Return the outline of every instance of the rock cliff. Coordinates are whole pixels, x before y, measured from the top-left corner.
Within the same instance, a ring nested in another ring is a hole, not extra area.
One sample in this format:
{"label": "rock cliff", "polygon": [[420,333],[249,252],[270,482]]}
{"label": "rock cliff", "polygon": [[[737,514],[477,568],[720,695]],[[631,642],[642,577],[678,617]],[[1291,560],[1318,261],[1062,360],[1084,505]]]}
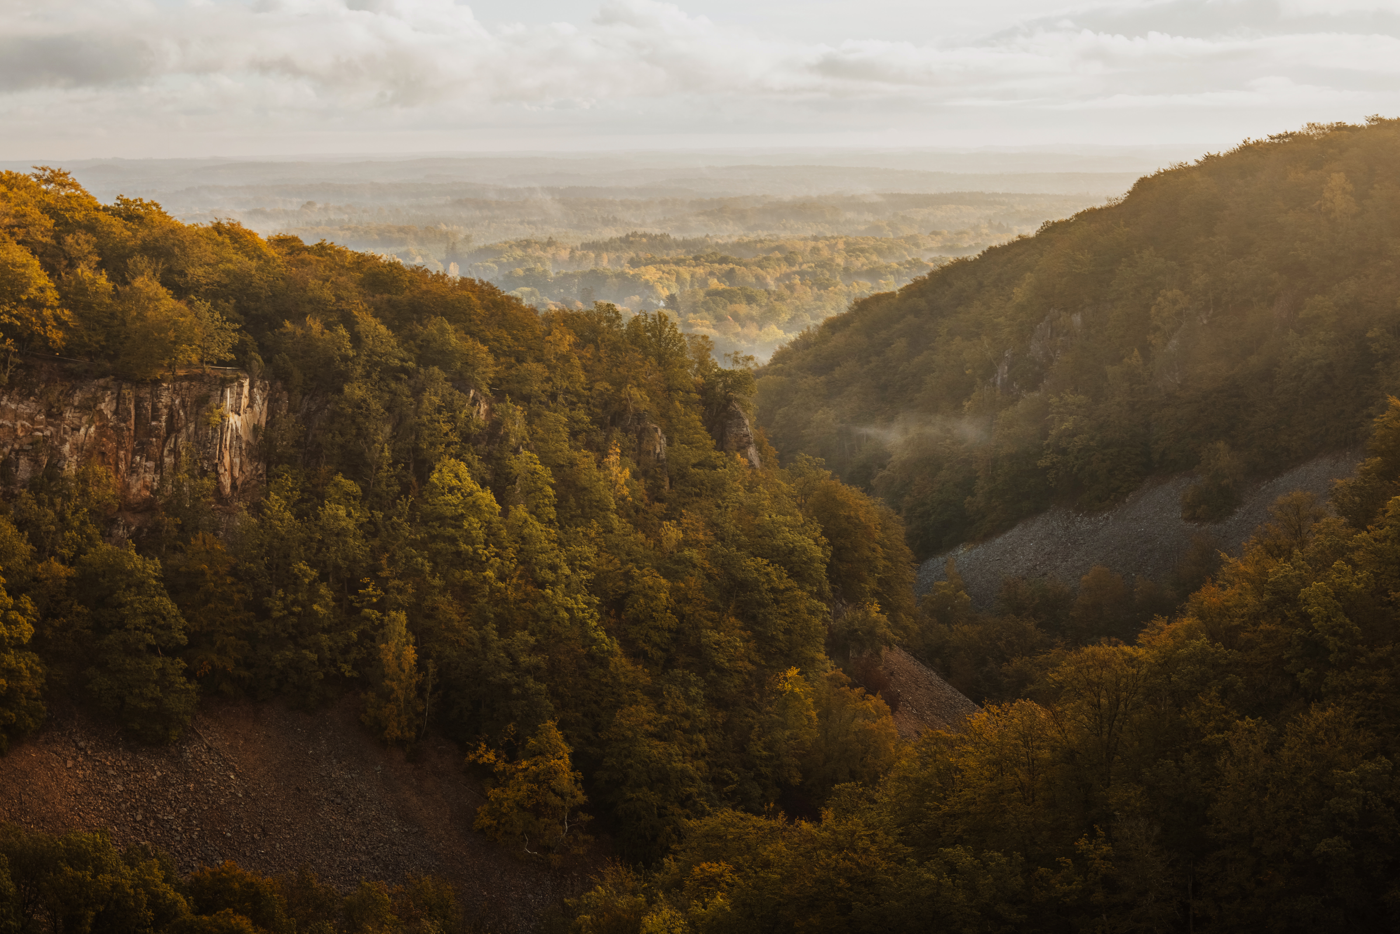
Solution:
{"label": "rock cliff", "polygon": [[249,495],[263,479],[264,467],[256,452],[258,438],[268,419],[272,390],[267,382],[229,368],[182,374],[167,382],[139,383],[110,377],[90,378],[79,368],[60,363],[28,360],[16,363],[7,385],[0,387],[0,482],[15,489],[48,469],[68,473],[92,463],[107,468],[113,475],[123,511],[139,512],[152,506],[164,482],[184,466],[198,475],[214,477],[220,497],[229,503]]}
{"label": "rock cliff", "polygon": [[750,422],[747,415],[737,401],[731,399],[719,415],[710,430],[721,450],[731,453],[739,453],[755,469],[761,468],[761,459]]}

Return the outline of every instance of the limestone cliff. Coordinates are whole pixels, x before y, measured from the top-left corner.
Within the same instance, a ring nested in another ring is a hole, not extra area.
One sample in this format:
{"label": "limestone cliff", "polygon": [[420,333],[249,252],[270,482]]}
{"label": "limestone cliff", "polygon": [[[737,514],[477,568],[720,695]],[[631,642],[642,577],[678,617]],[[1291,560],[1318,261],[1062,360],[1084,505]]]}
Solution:
{"label": "limestone cliff", "polygon": [[68,473],[88,464],[102,465],[112,473],[124,510],[138,512],[152,506],[164,481],[185,465],[201,476],[214,476],[221,499],[233,502],[255,490],[263,476],[265,466],[256,454],[257,440],[268,419],[271,391],[268,382],[231,369],[182,374],[168,382],[137,383],[110,377],[92,378],[73,366],[32,360],[15,364],[7,385],[0,387],[0,482],[15,489],[49,468]]}

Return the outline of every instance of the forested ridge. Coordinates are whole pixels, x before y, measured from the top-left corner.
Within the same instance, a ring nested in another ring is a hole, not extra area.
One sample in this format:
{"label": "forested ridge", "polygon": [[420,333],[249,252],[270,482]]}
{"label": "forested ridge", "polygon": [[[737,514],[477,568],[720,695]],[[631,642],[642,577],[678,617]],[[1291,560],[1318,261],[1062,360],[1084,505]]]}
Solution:
{"label": "forested ridge", "polygon": [[821,456],[840,477],[877,493],[904,517],[916,552],[924,554],[997,532],[1057,501],[1092,510],[1117,501],[1151,476],[1197,469],[1203,478],[1182,504],[1188,518],[1212,519],[1230,511],[1243,484],[1324,451],[1357,443],[1388,393],[1400,391],[1400,271],[1395,264],[1400,235],[1400,121],[1374,118],[1365,125],[1320,125],[1256,141],[1142,178],[1121,201],[1045,225],[1038,233],[948,264],[898,291],[866,298],[778,351],[758,383],[760,417],[779,451]]}
{"label": "forested ridge", "polygon": [[897,519],[814,464],[754,466],[747,439],[731,437],[751,394],[751,373],[718,367],[704,338],[683,336],[665,314],[623,317],[612,307],[541,314],[491,286],[292,237],[262,238],[234,224],[183,225],[143,200],[99,204],[59,169],[0,176],[0,316],[11,368],[53,350],[82,361],[90,373],[144,381],[227,360],[273,382],[286,401],[259,441],[270,467],[266,489],[249,504],[219,502],[211,478],[183,469],[168,479],[154,513],[123,517],[105,471],[59,464],[7,498],[0,520],[0,744],[40,726],[46,699],[59,692],[111,716],[133,735],[159,742],[180,734],[201,695],[233,693],[314,705],[344,690],[363,691],[364,723],[387,742],[409,745],[428,727],[458,738],[496,785],[477,828],[538,858],[561,858],[578,846],[591,816],[628,859],[654,859],[679,838],[686,821],[723,805],[757,811],[779,802],[812,811],[839,782],[875,776],[892,759],[896,734],[885,703],[859,689],[831,662],[912,633],[911,561]]}

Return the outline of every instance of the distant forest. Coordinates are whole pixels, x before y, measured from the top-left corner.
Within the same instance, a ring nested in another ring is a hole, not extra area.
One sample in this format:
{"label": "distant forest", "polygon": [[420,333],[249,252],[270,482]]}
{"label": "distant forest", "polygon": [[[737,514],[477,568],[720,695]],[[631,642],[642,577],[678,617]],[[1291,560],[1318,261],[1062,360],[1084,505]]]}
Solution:
{"label": "distant forest", "polygon": [[1242,485],[1324,451],[1356,444],[1388,395],[1400,392],[1400,272],[1395,261],[1400,224],[1400,122],[1375,118],[1367,126],[1323,125],[1256,141],[1142,178],[1122,200],[1044,226],[1038,233],[946,265],[896,292],[869,297],[778,351],[759,382],[760,417],[779,451],[819,456],[841,477],[879,495],[905,517],[915,550],[923,555],[996,532],[1058,501],[1091,511],[1116,502],[1151,476],[1197,469],[1202,479],[1182,503],[1187,518],[1212,519],[1232,511]]}
{"label": "distant forest", "polygon": [[[596,301],[612,302],[628,313],[666,308],[684,331],[711,337],[720,356],[735,352],[763,357],[829,316],[845,311],[853,300],[902,286],[951,258],[970,255],[1083,207],[1085,196],[970,193],[837,195],[804,198],[740,197],[701,199],[604,198],[605,192],[563,192],[451,202],[452,225],[422,226],[386,223],[355,205],[306,204],[296,211],[248,212],[250,221],[311,240],[322,238],[429,268],[486,280],[537,307],[589,307]],[[528,238],[490,242],[491,235],[505,231],[538,230]]]}

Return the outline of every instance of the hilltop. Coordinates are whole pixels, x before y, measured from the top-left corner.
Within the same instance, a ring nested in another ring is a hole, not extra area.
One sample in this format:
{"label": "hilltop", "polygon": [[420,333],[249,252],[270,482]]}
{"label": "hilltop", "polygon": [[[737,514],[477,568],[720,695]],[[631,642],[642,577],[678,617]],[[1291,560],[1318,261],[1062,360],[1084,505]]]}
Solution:
{"label": "hilltop", "polygon": [[1187,519],[1212,521],[1230,513],[1248,481],[1277,474],[1318,454],[1355,445],[1389,393],[1400,391],[1400,270],[1395,262],[1400,239],[1400,121],[1376,118],[1364,126],[1326,125],[1255,141],[1144,177],[1120,201],[1044,225],[1038,233],[944,266],[900,289],[865,299],[776,352],[759,379],[759,415],[779,452],[820,456],[842,478],[879,494],[905,518],[915,550],[924,556],[995,533],[1056,503],[1092,511],[1120,501],[1148,479],[1196,469],[1202,478],[1182,501]]}

